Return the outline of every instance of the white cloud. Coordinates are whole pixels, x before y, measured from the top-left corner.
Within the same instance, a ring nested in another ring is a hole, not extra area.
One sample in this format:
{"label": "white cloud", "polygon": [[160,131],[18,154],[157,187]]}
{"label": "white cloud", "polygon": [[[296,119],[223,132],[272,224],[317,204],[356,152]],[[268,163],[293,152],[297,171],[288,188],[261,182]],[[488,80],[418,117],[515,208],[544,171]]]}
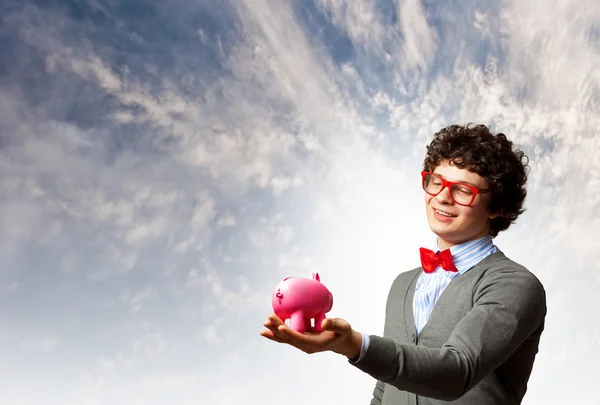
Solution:
{"label": "white cloud", "polygon": [[47,352],[53,351],[59,343],[59,340],[56,331],[52,331],[48,335],[33,338],[29,337],[24,339],[21,343],[21,347],[30,350],[34,351]]}
{"label": "white cloud", "polygon": [[318,0],[319,6],[331,16],[331,23],[342,27],[354,44],[358,46],[373,47],[381,51],[382,43],[388,29],[381,22],[381,14],[374,1],[363,1],[359,2],[340,0]]}
{"label": "white cloud", "polygon": [[129,291],[125,291],[122,296],[122,301],[129,305],[132,312],[138,312],[142,307],[144,302],[148,301],[154,296],[154,292],[152,287],[148,286],[141,290],[133,293]]}
{"label": "white cloud", "polygon": [[249,286],[247,277],[243,275],[239,275],[234,278],[226,278],[218,274],[216,269],[211,266],[207,266],[204,271],[204,276],[198,280],[195,273],[190,274],[192,285],[199,284],[202,288],[202,295],[207,301],[216,304],[211,311],[206,314],[207,318],[219,313],[230,313],[238,316],[242,316],[257,308],[258,303],[264,300],[264,294],[261,295],[259,291],[252,290]]}
{"label": "white cloud", "polygon": [[218,223],[219,227],[233,227],[237,225],[237,222],[234,215],[230,213],[224,213],[219,219]]}
{"label": "white cloud", "polygon": [[402,59],[401,65],[410,68],[417,66],[421,69],[425,70],[432,61],[437,48],[435,31],[429,26],[424,8],[420,0],[409,0],[405,1],[398,1],[397,12],[399,16],[398,28],[403,36]]}
{"label": "white cloud", "polygon": [[220,334],[220,330],[219,332],[220,327],[219,323],[215,323],[207,325],[204,329],[203,336],[203,337],[207,343],[212,344],[217,344],[221,342],[222,342],[223,338]]}

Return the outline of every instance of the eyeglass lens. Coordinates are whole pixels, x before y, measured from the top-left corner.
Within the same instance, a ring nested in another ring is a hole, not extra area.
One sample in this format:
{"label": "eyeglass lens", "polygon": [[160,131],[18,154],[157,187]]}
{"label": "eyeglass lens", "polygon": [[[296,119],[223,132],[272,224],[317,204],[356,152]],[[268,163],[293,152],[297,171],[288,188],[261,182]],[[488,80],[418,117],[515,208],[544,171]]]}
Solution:
{"label": "eyeglass lens", "polygon": [[[474,193],[472,189],[466,185],[457,184],[453,184],[450,188],[451,194],[454,201],[460,204],[465,204],[467,205],[471,203]],[[436,195],[441,191],[443,185],[443,181],[439,178],[430,174],[424,175],[424,183],[423,185],[426,192]]]}

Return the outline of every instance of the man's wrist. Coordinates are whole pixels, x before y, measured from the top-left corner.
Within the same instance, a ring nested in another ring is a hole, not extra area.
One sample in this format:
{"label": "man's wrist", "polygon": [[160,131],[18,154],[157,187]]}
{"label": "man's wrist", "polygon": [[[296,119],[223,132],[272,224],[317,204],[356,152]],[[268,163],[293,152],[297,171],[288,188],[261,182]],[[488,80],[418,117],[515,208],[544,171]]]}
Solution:
{"label": "man's wrist", "polygon": [[360,355],[362,344],[362,333],[352,330],[350,334],[350,338],[347,345],[341,354],[342,354],[352,361],[357,359]]}

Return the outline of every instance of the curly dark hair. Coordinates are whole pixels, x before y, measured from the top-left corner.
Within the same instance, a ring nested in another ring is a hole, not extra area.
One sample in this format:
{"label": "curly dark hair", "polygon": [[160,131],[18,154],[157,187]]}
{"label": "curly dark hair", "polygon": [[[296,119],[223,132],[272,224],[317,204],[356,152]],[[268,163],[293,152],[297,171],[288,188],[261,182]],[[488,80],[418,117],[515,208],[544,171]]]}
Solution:
{"label": "curly dark hair", "polygon": [[490,233],[493,238],[500,232],[506,230],[525,211],[523,205],[527,192],[525,187],[529,170],[528,158],[523,151],[513,148],[513,143],[502,133],[493,135],[487,126],[468,124],[464,126],[458,125],[451,125],[441,129],[428,146],[423,166],[424,170],[432,171],[443,162],[452,162],[455,166],[469,170],[483,177],[488,182],[491,192],[490,211],[500,215],[491,220]]}

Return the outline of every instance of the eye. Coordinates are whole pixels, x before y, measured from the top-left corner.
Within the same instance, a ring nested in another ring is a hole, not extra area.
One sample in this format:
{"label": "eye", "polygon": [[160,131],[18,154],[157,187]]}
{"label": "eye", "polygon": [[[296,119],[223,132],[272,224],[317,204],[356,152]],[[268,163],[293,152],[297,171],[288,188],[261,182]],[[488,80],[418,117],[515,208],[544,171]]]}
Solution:
{"label": "eye", "polygon": [[472,189],[468,188],[470,187],[461,186],[457,186],[455,190],[456,191],[463,195],[472,195],[473,193]]}

